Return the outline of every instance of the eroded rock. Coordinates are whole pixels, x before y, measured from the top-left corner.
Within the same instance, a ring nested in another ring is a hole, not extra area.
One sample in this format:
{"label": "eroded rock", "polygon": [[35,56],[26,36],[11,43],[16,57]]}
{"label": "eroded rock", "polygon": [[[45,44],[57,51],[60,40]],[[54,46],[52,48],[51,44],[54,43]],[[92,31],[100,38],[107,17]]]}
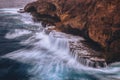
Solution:
{"label": "eroded rock", "polygon": [[[76,32],[78,29],[78,35],[82,34],[84,36],[98,43],[102,46],[105,51],[106,60],[109,62],[114,62],[117,60],[114,58],[119,58],[120,56],[120,34],[120,0],[38,0],[38,1],[31,3],[27,4],[24,9],[26,12],[30,12],[37,20],[49,23],[56,26],[57,30],[65,32],[73,33],[75,32],[71,30],[77,29]],[[108,55],[109,52],[109,57]],[[117,56],[112,56],[115,55]]]}

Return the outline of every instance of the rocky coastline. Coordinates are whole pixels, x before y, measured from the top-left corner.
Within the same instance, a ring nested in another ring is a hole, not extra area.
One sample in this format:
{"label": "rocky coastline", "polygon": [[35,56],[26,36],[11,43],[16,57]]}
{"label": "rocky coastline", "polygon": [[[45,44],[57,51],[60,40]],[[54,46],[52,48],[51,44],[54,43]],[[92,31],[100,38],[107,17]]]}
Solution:
{"label": "rocky coastline", "polygon": [[36,1],[28,4],[24,7],[24,11],[27,12],[31,13],[32,16],[35,21],[41,21],[45,27],[47,25],[53,25],[57,27],[53,28],[58,31],[60,31],[73,34],[82,36],[100,46],[102,49],[103,54],[102,55],[106,60],[106,61],[108,64],[114,62],[120,61],[120,5],[120,0],[38,0]]}

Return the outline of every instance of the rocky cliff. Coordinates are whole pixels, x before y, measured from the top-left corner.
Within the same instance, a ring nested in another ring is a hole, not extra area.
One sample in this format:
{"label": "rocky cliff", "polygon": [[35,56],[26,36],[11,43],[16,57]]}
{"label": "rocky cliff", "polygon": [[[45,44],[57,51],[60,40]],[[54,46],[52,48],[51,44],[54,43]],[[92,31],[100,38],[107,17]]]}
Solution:
{"label": "rocky cliff", "polygon": [[34,17],[35,20],[40,21],[41,21],[46,24],[54,25],[56,26],[56,30],[58,30],[69,33],[76,34],[80,35],[81,34],[85,37],[90,39],[95,42],[101,45],[104,50],[105,53],[104,54],[108,63],[114,62],[116,61],[120,61],[120,5],[120,0],[40,0],[33,2],[26,5],[24,9],[26,12],[30,12]]}

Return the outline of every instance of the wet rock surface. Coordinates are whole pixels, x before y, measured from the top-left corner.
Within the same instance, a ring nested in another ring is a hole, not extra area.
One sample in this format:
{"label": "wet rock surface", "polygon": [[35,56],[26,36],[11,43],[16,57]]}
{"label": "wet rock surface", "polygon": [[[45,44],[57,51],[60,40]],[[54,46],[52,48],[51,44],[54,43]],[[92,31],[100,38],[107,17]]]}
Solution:
{"label": "wet rock surface", "polygon": [[[55,42],[53,43],[56,44],[57,44],[60,46],[62,45],[66,45],[68,46],[64,46],[66,47],[62,49],[64,49],[67,47],[66,51],[68,48],[68,53],[71,57],[72,58],[74,59],[81,64],[86,66],[88,67],[92,67],[97,68],[106,67],[107,65],[107,64],[104,58],[103,57],[102,55],[101,57],[102,52],[97,50],[93,50],[90,46],[89,48],[89,45],[84,43],[87,41],[83,38],[82,37],[69,34],[62,33],[57,31],[52,31],[54,30],[50,31],[48,28],[44,30],[46,31],[44,32],[50,32],[49,35],[50,39]],[[62,41],[62,42],[58,44],[59,43],[56,43],[56,40]],[[57,47],[58,49],[59,51],[59,47]]]}
{"label": "wet rock surface", "polygon": [[99,68],[108,66],[107,65],[107,64],[104,58],[102,57],[101,56],[101,52],[99,52],[87,47],[81,42],[77,41],[79,42],[72,41],[74,42],[70,42],[70,51],[71,53],[70,54],[75,57],[75,59],[84,65],[90,67]]}
{"label": "wet rock surface", "polygon": [[27,12],[29,12],[34,16],[35,20],[40,21],[41,21],[45,24],[55,25],[57,29],[57,30],[69,33],[73,33],[73,34],[77,31],[78,35],[82,34],[82,35],[88,39],[90,39],[95,42],[99,44],[104,50],[104,55],[108,63],[119,61],[120,61],[120,43],[120,5],[120,0],[39,0],[34,2],[33,2],[26,5],[24,9]]}

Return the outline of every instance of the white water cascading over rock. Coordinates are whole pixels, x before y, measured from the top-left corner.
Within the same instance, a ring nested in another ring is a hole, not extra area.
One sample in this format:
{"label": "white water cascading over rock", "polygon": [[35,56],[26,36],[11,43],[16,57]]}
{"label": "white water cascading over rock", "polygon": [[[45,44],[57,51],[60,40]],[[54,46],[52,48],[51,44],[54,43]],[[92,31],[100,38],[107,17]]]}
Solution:
{"label": "white water cascading over rock", "polygon": [[75,42],[74,41],[70,43],[71,47],[70,45],[70,51],[71,55],[75,57],[76,60],[78,60],[78,62],[82,63],[84,65],[91,67],[97,67],[95,68],[106,67],[107,66],[107,62],[106,64],[105,59],[97,57],[97,56],[94,55],[96,54],[100,54],[100,53],[91,49],[84,46],[82,42],[84,40],[80,40]]}
{"label": "white water cascading over rock", "polygon": [[69,34],[65,34],[60,32],[56,32],[54,31],[52,32],[51,32],[49,36],[50,36],[50,39],[53,45],[55,44],[55,45],[58,50],[61,49],[57,47],[59,46],[60,47],[64,50],[66,50],[66,54],[67,53],[75,58],[77,61],[86,66],[98,68],[102,67],[106,67],[107,65],[105,61],[105,59],[99,58],[95,56],[91,55],[94,54],[98,54],[99,52],[93,50],[88,48],[87,47],[83,45],[82,41],[86,41],[84,39],[78,36],[73,36]]}

